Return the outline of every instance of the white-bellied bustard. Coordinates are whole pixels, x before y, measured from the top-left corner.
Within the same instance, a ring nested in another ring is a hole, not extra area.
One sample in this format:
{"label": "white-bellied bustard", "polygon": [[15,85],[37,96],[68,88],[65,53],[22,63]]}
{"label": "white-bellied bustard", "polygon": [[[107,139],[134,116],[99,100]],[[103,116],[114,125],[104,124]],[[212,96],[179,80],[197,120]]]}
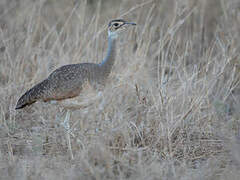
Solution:
{"label": "white-bellied bustard", "polygon": [[53,100],[57,100],[58,101],[78,96],[81,92],[85,83],[88,83],[94,87],[98,85],[104,85],[105,81],[109,75],[112,69],[115,60],[116,54],[116,41],[120,33],[124,29],[129,25],[137,25],[131,22],[127,22],[121,19],[117,19],[109,22],[108,29],[108,48],[106,56],[100,64],[90,63],[71,64],[63,66],[59,68],[54,71],[44,80],[33,87],[20,97],[18,101],[15,109],[20,109],[35,102],[40,100],[45,102]]}
{"label": "white-bellied bustard", "polygon": [[[127,22],[121,19],[117,19],[109,22],[108,29],[108,44],[107,55],[100,64],[90,63],[70,64],[61,67],[52,72],[46,79],[39,83],[34,86],[21,96],[17,103],[15,109],[20,109],[32,104],[38,101],[45,101],[43,102],[52,101],[59,101],[75,97],[81,94],[84,90],[85,84],[90,84],[94,89],[99,85],[104,86],[105,82],[111,71],[116,57],[116,50],[117,52],[116,42],[119,35],[124,29],[130,25],[137,25],[131,22]],[[70,130],[69,123],[70,113],[68,109],[64,122],[66,122],[66,126],[64,126],[69,132]],[[68,132],[68,144],[72,159],[74,155],[71,153],[71,149],[70,136]]]}

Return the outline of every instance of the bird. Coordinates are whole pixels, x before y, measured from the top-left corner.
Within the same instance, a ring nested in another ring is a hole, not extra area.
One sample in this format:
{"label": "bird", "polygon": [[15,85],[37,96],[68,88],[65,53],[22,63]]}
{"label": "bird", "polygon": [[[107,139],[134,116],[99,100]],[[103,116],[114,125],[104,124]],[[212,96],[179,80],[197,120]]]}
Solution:
{"label": "bird", "polygon": [[113,66],[116,58],[116,53],[117,49],[116,45],[119,35],[122,34],[123,30],[130,26],[135,26],[137,23],[126,21],[122,19],[114,19],[109,22],[108,27],[108,44],[107,53],[105,57],[101,63],[86,63],[70,64],[62,66],[53,71],[48,77],[25,92],[18,100],[15,108],[16,110],[21,109],[34,103],[38,101],[48,102],[55,101],[61,101],[67,99],[73,98],[80,95],[83,90],[84,92],[84,84],[88,84],[96,89],[104,87],[106,80],[111,72]]}

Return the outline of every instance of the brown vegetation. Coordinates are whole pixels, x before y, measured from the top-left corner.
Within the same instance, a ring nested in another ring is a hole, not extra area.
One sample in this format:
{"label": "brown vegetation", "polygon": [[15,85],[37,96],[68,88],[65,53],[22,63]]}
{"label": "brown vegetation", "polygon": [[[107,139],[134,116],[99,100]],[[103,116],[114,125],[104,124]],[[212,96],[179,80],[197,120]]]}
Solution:
{"label": "brown vegetation", "polygon": [[[171,0],[113,1],[81,0],[77,1],[51,0],[36,1],[32,0],[1,0],[0,6],[0,179],[150,179],[238,179],[240,175],[240,64],[239,58],[240,46],[240,3],[236,0],[186,0],[178,1]],[[87,62],[100,62],[106,53],[107,39],[106,26],[109,20],[119,17],[136,22],[138,27],[127,32],[119,42],[119,49],[117,59],[109,81],[100,98],[90,98],[98,92],[85,92],[86,97],[79,97],[79,102],[86,102],[87,105],[73,112],[70,119],[71,132],[67,132],[62,125],[64,115],[56,105],[40,102],[18,111],[14,109],[18,98],[28,89],[45,78],[55,69],[65,64]],[[71,142],[71,151],[68,147]]]}

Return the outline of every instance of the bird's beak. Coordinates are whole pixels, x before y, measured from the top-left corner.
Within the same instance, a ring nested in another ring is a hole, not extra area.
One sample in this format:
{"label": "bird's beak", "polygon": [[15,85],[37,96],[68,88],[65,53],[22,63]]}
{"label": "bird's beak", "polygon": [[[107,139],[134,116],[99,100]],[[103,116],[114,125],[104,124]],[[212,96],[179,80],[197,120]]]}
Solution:
{"label": "bird's beak", "polygon": [[136,25],[136,23],[130,22],[125,22],[125,24],[134,25]]}

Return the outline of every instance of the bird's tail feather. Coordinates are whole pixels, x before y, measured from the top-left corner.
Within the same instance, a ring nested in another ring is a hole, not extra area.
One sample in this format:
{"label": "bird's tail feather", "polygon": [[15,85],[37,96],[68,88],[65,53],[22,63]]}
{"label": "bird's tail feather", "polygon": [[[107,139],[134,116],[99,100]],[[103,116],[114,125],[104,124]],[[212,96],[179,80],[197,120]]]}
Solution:
{"label": "bird's tail feather", "polygon": [[15,109],[20,109],[25,107],[26,106],[30,105],[34,103],[38,100],[42,98],[41,97],[44,93],[42,86],[47,82],[45,82],[44,81],[36,85],[25,93],[25,94],[22,95],[18,101],[16,106]]}

